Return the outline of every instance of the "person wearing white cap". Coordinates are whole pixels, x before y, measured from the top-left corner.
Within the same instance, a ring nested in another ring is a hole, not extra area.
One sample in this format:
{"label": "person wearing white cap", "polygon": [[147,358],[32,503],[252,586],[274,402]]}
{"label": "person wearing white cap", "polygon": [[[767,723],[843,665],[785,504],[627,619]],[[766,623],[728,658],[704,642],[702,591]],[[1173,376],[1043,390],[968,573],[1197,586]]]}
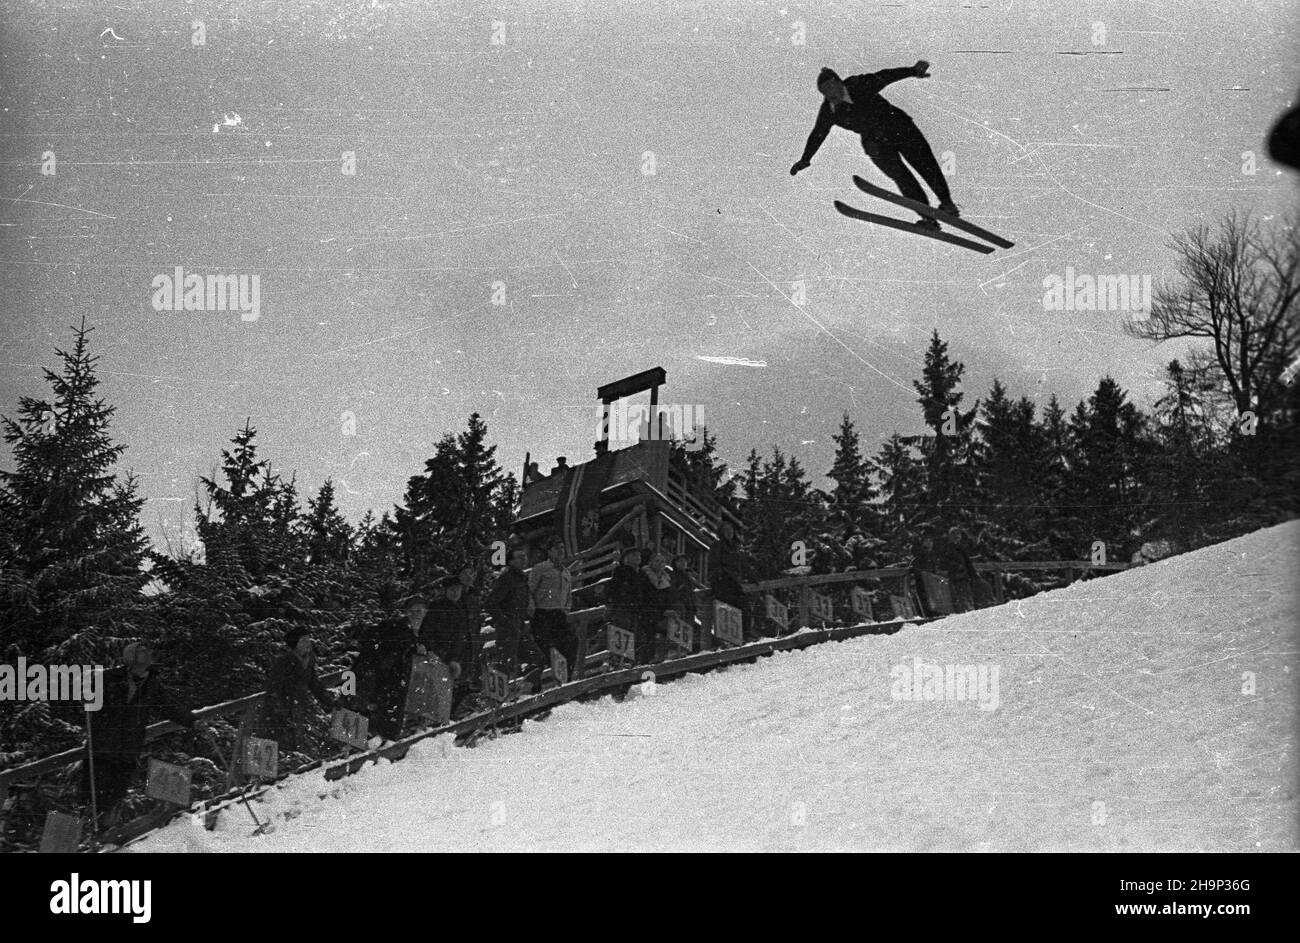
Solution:
{"label": "person wearing white cap", "polygon": [[82,790],[83,799],[89,802],[93,778],[95,804],[104,825],[116,818],[118,809],[132,782],[144,744],[146,725],[155,717],[165,718],[188,729],[198,722],[193,712],[179,707],[154,672],[153,650],[143,642],[131,642],[122,650],[122,665],[105,671],[102,678],[103,703],[99,711],[87,712],[88,756],[84,764]]}

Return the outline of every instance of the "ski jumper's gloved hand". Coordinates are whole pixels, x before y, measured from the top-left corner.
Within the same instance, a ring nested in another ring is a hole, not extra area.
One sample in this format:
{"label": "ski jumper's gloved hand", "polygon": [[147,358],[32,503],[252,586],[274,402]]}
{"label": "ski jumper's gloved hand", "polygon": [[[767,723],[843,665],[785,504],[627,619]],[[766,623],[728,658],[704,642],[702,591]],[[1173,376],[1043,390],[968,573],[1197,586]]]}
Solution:
{"label": "ski jumper's gloved hand", "polygon": [[792,176],[797,174],[801,171],[808,168],[810,165],[809,161],[799,160],[792,165],[790,169],[790,173]]}
{"label": "ski jumper's gloved hand", "polygon": [[928,72],[930,64],[924,60],[919,60],[914,66],[915,77],[920,78],[926,78],[930,77]]}

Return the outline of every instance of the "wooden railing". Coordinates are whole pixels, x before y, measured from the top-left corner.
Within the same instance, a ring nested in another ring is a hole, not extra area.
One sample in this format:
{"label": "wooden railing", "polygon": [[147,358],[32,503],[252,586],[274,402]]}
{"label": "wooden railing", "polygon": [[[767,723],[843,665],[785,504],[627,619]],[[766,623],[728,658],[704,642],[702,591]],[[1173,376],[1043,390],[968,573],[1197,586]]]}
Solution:
{"label": "wooden railing", "polygon": [[685,475],[674,466],[670,465],[667,484],[667,496],[692,519],[716,533],[721,520],[721,506],[707,496],[698,494],[691,488]]}
{"label": "wooden railing", "polygon": [[[841,583],[906,579],[911,571],[905,566],[835,573],[808,574],[765,580],[743,585],[743,590],[750,595],[764,595],[777,590],[800,587],[801,597],[797,609],[792,612],[791,628],[810,624],[806,591],[818,586]],[[58,770],[85,757],[85,747],[77,747],[0,772],[0,804],[12,785],[29,781]],[[1120,571],[1129,568],[1124,563],[1094,564],[1089,561],[1044,561],[1040,562],[983,562],[975,564],[975,570],[982,572],[1017,570]],[[266,692],[258,692],[195,710],[197,720],[208,720],[241,716],[261,704]],[[616,562],[617,547],[610,547],[615,559],[611,563],[604,552],[585,562],[591,566],[582,570],[584,577],[598,576],[582,588],[589,591],[604,583]],[[590,606],[568,613],[568,621],[585,634],[592,622],[604,621],[605,606]],[[148,725],[145,734],[146,743],[184,729],[168,720]],[[711,594],[705,589],[697,589],[696,596],[708,628]],[[338,670],[322,676],[322,683],[327,687],[337,686],[344,679],[344,670]],[[480,644],[496,639],[496,632],[486,627],[480,634]]]}

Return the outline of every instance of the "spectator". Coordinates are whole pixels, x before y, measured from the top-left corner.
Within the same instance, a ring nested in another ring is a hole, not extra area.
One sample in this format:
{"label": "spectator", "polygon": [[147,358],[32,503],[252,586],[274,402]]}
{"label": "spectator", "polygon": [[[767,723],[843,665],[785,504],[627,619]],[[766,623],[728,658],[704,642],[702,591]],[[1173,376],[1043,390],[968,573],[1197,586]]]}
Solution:
{"label": "spectator", "polygon": [[921,537],[919,546],[910,564],[911,584],[915,587],[918,598],[921,603],[923,616],[934,616],[939,614],[935,607],[935,602],[930,599],[926,590],[925,581],[920,577],[923,572],[937,575],[939,571],[939,563],[937,559],[934,540],[928,533]]}
{"label": "spectator", "polygon": [[639,612],[641,601],[641,576],[639,571],[641,563],[641,552],[636,546],[630,546],[623,549],[620,562],[613,571],[605,592],[605,615],[608,622],[632,632],[636,632],[639,622]]}
{"label": "spectator", "polygon": [[696,642],[697,649],[702,646],[703,639],[696,629],[696,619],[698,612],[695,591],[695,585],[690,574],[689,559],[686,554],[677,554],[672,559],[671,577],[675,609],[678,615],[691,629]]}
{"label": "spectator", "polygon": [[958,526],[949,527],[945,538],[936,549],[939,564],[951,587],[955,612],[965,612],[974,608],[974,587],[978,577],[967,548],[968,544],[964,534]]}
{"label": "spectator", "polygon": [[134,642],[124,646],[121,665],[105,671],[102,678],[103,703],[98,711],[86,713],[89,760],[83,764],[82,798],[89,805],[93,778],[95,802],[102,825],[114,824],[120,817],[121,807],[135,774],[145,741],[145,731],[151,717],[168,719],[188,729],[199,723],[193,712],[180,708],[154,671],[153,652],[145,643]]}
{"label": "spectator", "polygon": [[498,576],[484,603],[484,609],[492,619],[496,632],[496,659],[503,670],[512,677],[517,675],[521,666],[520,657],[539,674],[546,659],[525,627],[530,599],[528,579],[523,572],[526,565],[526,550],[522,547],[515,547],[508,553],[506,566]]}
{"label": "spectator", "polygon": [[453,681],[452,714],[456,711],[469,692],[474,655],[474,645],[465,608],[462,604],[464,586],[457,576],[448,576],[443,581],[444,599],[432,606],[424,627],[424,643],[427,650],[446,665]]}
{"label": "spectator", "polygon": [[268,674],[265,698],[263,704],[263,728],[267,737],[277,741],[282,751],[299,751],[299,735],[308,722],[308,699],[314,697],[324,709],[329,710],[333,706],[334,698],[319,680],[313,647],[314,641],[305,628],[296,627],[289,630],[284,637],[285,650],[275,660]]}
{"label": "spectator", "polygon": [[426,654],[426,649],[419,637],[427,610],[427,601],[418,594],[407,597],[402,603],[403,614],[382,621],[361,639],[357,664],[358,696],[370,719],[370,730],[382,737],[392,740],[399,739],[404,724],[405,700],[414,656]]}
{"label": "spectator", "polygon": [[666,621],[676,606],[671,577],[665,569],[666,557],[662,550],[651,551],[649,562],[641,569],[642,579],[641,589],[642,599],[640,624],[638,628],[637,647],[638,663],[644,663],[659,660],[659,652],[666,634]]}
{"label": "spectator", "polygon": [[469,662],[464,665],[463,677],[466,684],[473,688],[478,682],[478,667],[482,651],[483,603],[482,596],[478,589],[479,575],[479,568],[473,561],[467,561],[461,565],[456,574],[457,580],[462,588],[458,603],[465,615],[466,623],[471,640],[471,652]]}
{"label": "spectator", "polygon": [[572,585],[572,573],[563,564],[565,553],[564,544],[558,537],[546,544],[547,558],[533,567],[528,579],[530,608],[532,612],[531,629],[534,638],[544,653],[553,648],[564,657],[569,668],[570,679],[579,675],[578,653],[579,647],[577,634],[569,626],[567,616],[570,604]]}
{"label": "spectator", "polygon": [[751,620],[743,588],[743,564],[733,525],[728,520],[722,520],[719,530],[719,540],[714,544],[710,554],[709,585],[714,600],[723,602],[741,611],[746,639],[751,635]]}

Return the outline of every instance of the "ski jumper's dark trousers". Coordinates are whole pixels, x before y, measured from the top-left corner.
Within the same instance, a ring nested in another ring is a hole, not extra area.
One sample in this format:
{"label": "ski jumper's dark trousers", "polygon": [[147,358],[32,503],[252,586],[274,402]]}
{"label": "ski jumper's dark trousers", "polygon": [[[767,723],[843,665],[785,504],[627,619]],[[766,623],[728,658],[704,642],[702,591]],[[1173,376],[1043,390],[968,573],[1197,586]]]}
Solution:
{"label": "ski jumper's dark trousers", "polygon": [[945,178],[934,156],[930,145],[914,122],[905,115],[895,115],[869,133],[861,135],[863,149],[872,162],[895,183],[902,195],[924,204],[929,203],[925,192],[908,168],[908,164],[917,171],[942,203],[951,203],[951,195]]}

